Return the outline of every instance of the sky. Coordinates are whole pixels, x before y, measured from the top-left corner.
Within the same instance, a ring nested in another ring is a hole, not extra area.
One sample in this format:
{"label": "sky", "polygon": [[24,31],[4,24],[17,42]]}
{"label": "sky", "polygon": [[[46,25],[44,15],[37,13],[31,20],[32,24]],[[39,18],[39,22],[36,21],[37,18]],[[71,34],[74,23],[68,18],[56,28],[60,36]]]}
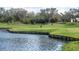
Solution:
{"label": "sky", "polygon": [[14,8],[26,8],[27,6],[28,11],[34,11],[38,12],[40,8],[45,8],[52,7],[56,7],[59,11],[60,12],[64,12],[64,11],[69,9],[70,8],[74,8],[79,7],[79,0],[0,0],[0,7],[4,7],[11,8],[9,7]]}

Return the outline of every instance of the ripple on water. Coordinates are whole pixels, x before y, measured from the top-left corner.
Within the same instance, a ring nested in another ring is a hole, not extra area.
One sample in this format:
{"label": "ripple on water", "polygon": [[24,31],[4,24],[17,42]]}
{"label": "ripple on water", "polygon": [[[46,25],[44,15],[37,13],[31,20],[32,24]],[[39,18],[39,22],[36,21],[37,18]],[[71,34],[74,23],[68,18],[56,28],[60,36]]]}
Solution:
{"label": "ripple on water", "polygon": [[64,43],[61,41],[54,39],[49,38],[47,35],[41,35],[27,34],[21,34],[9,33],[6,31],[0,30],[0,50],[7,51],[52,51],[61,50],[61,48]]}

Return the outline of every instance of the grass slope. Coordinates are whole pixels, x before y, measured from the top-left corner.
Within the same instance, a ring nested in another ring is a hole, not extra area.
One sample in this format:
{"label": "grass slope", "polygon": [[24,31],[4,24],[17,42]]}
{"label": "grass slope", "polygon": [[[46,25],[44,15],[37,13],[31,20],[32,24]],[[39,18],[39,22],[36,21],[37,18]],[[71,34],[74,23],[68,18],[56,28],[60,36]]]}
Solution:
{"label": "grass slope", "polygon": [[75,42],[70,42],[67,44],[66,44],[62,47],[63,51],[79,51],[79,41],[73,41]]}
{"label": "grass slope", "polygon": [[0,28],[12,28],[8,30],[15,31],[30,31],[43,32],[49,32],[51,34],[61,35],[68,36],[76,38],[79,38],[79,24],[77,23],[68,23],[64,24],[54,23],[53,25],[49,24],[42,25],[42,28],[41,26],[40,28],[41,24],[32,25],[30,24],[24,25],[26,24],[10,24],[4,23],[0,23]]}

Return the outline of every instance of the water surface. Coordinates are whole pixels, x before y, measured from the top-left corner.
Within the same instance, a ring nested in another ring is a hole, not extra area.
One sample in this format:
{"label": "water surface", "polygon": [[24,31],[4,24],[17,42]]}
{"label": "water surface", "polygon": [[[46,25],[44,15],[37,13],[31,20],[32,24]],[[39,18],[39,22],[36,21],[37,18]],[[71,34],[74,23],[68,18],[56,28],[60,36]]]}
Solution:
{"label": "water surface", "polygon": [[33,34],[22,34],[10,33],[5,30],[0,30],[0,51],[53,51],[62,50],[61,46],[62,47],[64,43],[64,42],[56,39],[52,39],[47,36],[49,35],[39,35],[35,34],[37,35]]}

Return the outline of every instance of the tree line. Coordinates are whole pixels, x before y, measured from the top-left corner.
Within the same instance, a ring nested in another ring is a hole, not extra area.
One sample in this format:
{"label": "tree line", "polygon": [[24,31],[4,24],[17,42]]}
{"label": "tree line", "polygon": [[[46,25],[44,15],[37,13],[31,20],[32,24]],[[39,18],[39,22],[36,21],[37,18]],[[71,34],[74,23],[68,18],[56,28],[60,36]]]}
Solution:
{"label": "tree line", "polygon": [[33,12],[29,12],[25,9],[21,8],[14,8],[6,9],[2,7],[0,7],[0,22],[13,23],[20,22],[18,23],[31,24],[41,23],[44,24],[49,23],[62,22],[70,22],[71,17],[72,18],[76,19],[74,18],[79,17],[79,8],[72,8],[68,11],[66,11],[63,13],[58,13],[58,10],[55,8],[50,8],[40,9],[40,12],[36,13],[36,14]]}

